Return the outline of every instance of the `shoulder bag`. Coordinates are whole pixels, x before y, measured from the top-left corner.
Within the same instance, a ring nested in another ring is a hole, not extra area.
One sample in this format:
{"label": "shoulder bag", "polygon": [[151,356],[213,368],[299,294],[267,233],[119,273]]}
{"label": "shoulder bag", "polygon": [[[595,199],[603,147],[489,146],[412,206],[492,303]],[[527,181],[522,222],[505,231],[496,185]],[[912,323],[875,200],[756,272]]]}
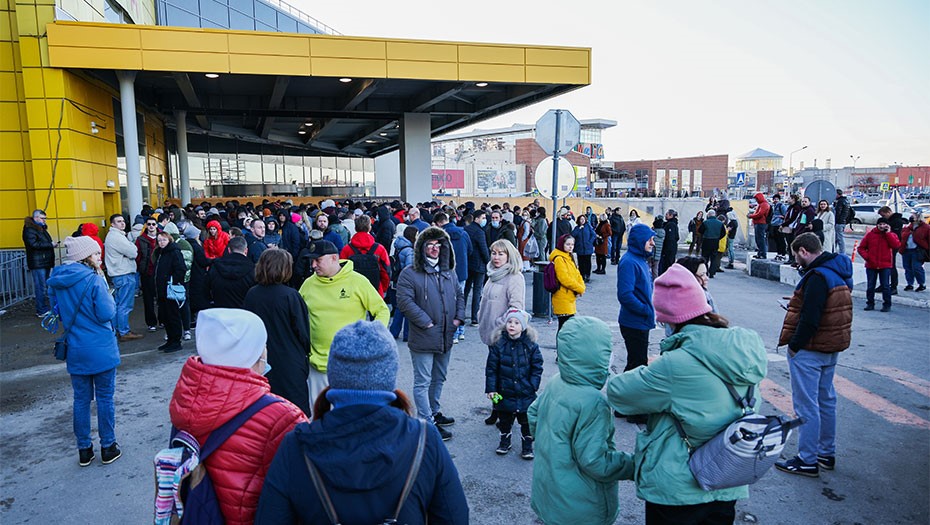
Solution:
{"label": "shoulder bag", "polygon": [[[77,310],[70,324],[66,324],[62,336],[55,342],[53,354],[57,360],[64,361],[67,359],[68,350],[67,337],[71,328],[79,315],[79,310]],[[83,302],[86,295],[87,291],[93,283],[93,276],[91,276],[88,283],[85,287],[80,298],[76,304],[79,309]],[[61,316],[60,311],[58,316]]]}

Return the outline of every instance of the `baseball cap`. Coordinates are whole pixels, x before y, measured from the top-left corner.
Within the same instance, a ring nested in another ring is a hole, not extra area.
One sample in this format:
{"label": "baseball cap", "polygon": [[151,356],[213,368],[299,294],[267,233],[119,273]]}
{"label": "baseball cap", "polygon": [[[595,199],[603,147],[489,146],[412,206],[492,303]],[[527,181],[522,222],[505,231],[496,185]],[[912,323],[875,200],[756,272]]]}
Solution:
{"label": "baseball cap", "polygon": [[315,259],[321,256],[339,253],[336,247],[332,242],[324,240],[313,242],[309,255],[309,259]]}

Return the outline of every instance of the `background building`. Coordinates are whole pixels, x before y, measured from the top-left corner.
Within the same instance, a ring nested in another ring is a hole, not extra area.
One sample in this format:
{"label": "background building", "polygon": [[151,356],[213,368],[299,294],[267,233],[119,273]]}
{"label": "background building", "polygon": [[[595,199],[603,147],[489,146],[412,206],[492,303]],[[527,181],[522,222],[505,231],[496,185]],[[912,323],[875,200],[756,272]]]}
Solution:
{"label": "background building", "polygon": [[633,161],[617,161],[610,163],[609,169],[599,169],[600,183],[595,182],[595,187],[606,196],[694,196],[707,197],[727,190],[727,176],[728,154]]}

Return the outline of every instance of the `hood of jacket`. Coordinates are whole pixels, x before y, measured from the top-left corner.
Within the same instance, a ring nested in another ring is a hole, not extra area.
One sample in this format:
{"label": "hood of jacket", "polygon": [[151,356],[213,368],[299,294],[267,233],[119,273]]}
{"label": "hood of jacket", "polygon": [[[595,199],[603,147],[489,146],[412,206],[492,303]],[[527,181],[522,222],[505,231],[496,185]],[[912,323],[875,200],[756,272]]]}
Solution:
{"label": "hood of jacket", "polygon": [[81,225],[81,231],[84,236],[97,237],[99,233],[99,228],[96,224],[92,222],[88,222]]}
{"label": "hood of jacket", "polygon": [[213,261],[211,271],[217,271],[219,275],[225,279],[233,280],[237,280],[249,273],[254,271],[254,264],[247,256],[236,253],[230,253]]}
{"label": "hood of jacket", "polygon": [[437,227],[428,227],[419,233],[416,239],[414,249],[414,269],[419,272],[425,272],[427,266],[423,249],[426,243],[432,241],[440,241],[439,265],[440,271],[449,270],[453,270],[455,266],[455,259],[449,235],[442,229]]}
{"label": "hood of jacket", "polygon": [[66,261],[52,273],[51,277],[48,280],[48,286],[60,289],[70,288],[79,282],[83,281],[89,276],[95,273],[92,269],[83,263]]}
{"label": "hood of jacket", "polygon": [[760,192],[757,192],[754,196],[755,201],[759,204],[761,204],[766,201],[764,194]]}
{"label": "hood of jacket", "polygon": [[29,216],[24,218],[24,226],[38,230],[43,231],[43,232],[47,230],[47,224],[43,225],[39,224],[34,221],[33,217]]}
{"label": "hood of jacket", "polygon": [[[527,326],[521,335],[516,341],[523,341],[529,344],[537,342],[538,335],[537,331],[531,326]],[[501,338],[508,337],[509,339],[509,334],[507,334],[505,326],[502,326],[492,334],[490,347],[496,345]]]}
{"label": "hood of jacket", "polygon": [[564,325],[557,337],[558,341],[559,353],[558,365],[561,378],[567,383],[577,385],[589,385],[599,389],[603,387],[608,377],[608,369],[612,346],[612,337],[609,329],[603,321],[590,317],[576,316]]}
{"label": "hood of jacket", "polygon": [[394,241],[394,248],[395,254],[399,255],[402,250],[408,247],[413,247],[413,244],[409,240],[402,236],[399,236]]}
{"label": "hood of jacket", "polygon": [[155,253],[156,257],[161,254],[171,253],[179,249],[176,242],[169,242],[164,248],[158,247],[156,242],[156,248]]}
{"label": "hood of jacket", "polygon": [[172,423],[178,428],[184,429],[196,436],[208,434],[246,408],[259,397],[270,391],[268,380],[246,368],[205,365],[198,356],[191,356],[183,367],[170,403],[169,409]]}
{"label": "hood of jacket", "polygon": [[325,472],[325,482],[340,491],[374,491],[385,488],[397,479],[396,473],[408,471],[417,444],[415,440],[405,438],[410,435],[409,418],[396,408],[389,406],[355,405],[331,410],[321,419],[307,425],[298,425],[293,432],[303,451],[307,453],[321,472]]}
{"label": "hood of jacket", "polygon": [[345,259],[347,260],[340,260],[341,269],[336,274],[331,277],[324,277],[314,272],[311,278],[316,279],[327,284],[331,283],[335,283],[343,280],[354,271],[354,264],[351,260]]}
{"label": "hood of jacket", "polygon": [[767,370],[767,359],[763,342],[756,332],[739,327],[723,329],[696,325],[685,325],[679,332],[661,341],[660,348],[663,353],[677,349],[682,349],[690,354],[724,382],[736,386],[744,386],[758,384],[765,377]]}
{"label": "hood of jacket", "polygon": [[655,231],[646,225],[641,223],[639,224],[635,224],[629,231],[627,244],[628,246],[628,251],[640,257],[646,258],[648,255],[645,249],[645,243],[651,238],[655,236]]}
{"label": "hood of jacket", "polygon": [[209,236],[210,235],[209,230],[209,228],[213,227],[217,228],[217,234],[218,236],[220,231],[221,233],[223,230],[220,223],[216,220],[212,220],[208,222],[206,226],[207,230],[207,235]]}
{"label": "hood of jacket", "polygon": [[357,232],[351,237],[350,244],[361,251],[367,253],[368,251],[375,242],[375,238],[368,232]]}
{"label": "hood of jacket", "polygon": [[824,268],[832,271],[838,275],[852,290],[853,284],[852,280],[853,274],[853,269],[850,257],[842,257],[837,254],[830,252],[824,252],[814,260],[810,265],[799,272],[803,275],[817,268]]}
{"label": "hood of jacket", "polygon": [[463,228],[456,226],[450,222],[442,226],[442,229],[449,235],[450,239],[454,243],[460,241],[463,237],[463,236],[467,235]]}

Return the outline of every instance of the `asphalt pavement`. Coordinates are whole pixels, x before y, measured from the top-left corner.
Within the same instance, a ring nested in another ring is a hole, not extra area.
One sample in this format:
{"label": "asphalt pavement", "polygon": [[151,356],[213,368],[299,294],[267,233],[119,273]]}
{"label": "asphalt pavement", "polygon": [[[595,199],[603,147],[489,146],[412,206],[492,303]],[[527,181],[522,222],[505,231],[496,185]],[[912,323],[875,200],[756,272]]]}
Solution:
{"label": "asphalt pavement", "polygon": [[[153,349],[162,342],[163,331],[122,346],[123,361],[117,376],[116,431],[124,456],[113,464],[79,468],[71,425],[71,385],[64,367],[50,356],[52,336],[42,332],[26,304],[0,317],[0,459],[2,466],[0,523],[146,523],[152,521],[154,489],[152,458],[165,445],[170,427],[167,405],[184,360],[194,352],[193,342],[185,343],[185,351],[165,356]],[[930,515],[930,311],[896,305],[890,313],[863,312],[864,300],[855,299],[852,346],[840,356],[836,384],[839,397],[837,469],[813,480],[772,471],[750,489],[750,498],[737,503],[737,522],[776,524],[928,524]],[[472,524],[536,524],[530,505],[532,464],[513,453],[502,457],[495,454],[497,430],[484,424],[490,405],[483,392],[486,349],[479,341],[476,328],[467,328],[465,341],[455,346],[443,398],[443,413],[457,418],[447,445],[457,467],[470,504]],[[792,292],[790,286],[750,277],[739,267],[711,279],[709,288],[721,312],[734,325],[755,329],[762,337],[769,353],[769,373],[762,387],[765,413],[790,413],[790,384],[784,348],[775,347],[784,312],[776,301]],[[617,324],[616,267],[610,266],[607,276],[594,275],[586,294],[578,301],[579,313],[604,319],[614,332],[615,350],[625,355]],[[643,523],[645,510],[632,482],[620,482],[620,523]],[[555,323],[533,318],[545,360],[544,382],[556,372],[554,357]],[[632,451],[639,426],[615,419],[617,448]],[[400,343],[399,388],[412,391],[412,373],[407,345]],[[657,356],[662,330],[651,332],[650,357]],[[792,456],[797,449],[794,436],[784,452]],[[143,326],[136,310],[133,326]],[[528,310],[533,292],[527,287]]]}

